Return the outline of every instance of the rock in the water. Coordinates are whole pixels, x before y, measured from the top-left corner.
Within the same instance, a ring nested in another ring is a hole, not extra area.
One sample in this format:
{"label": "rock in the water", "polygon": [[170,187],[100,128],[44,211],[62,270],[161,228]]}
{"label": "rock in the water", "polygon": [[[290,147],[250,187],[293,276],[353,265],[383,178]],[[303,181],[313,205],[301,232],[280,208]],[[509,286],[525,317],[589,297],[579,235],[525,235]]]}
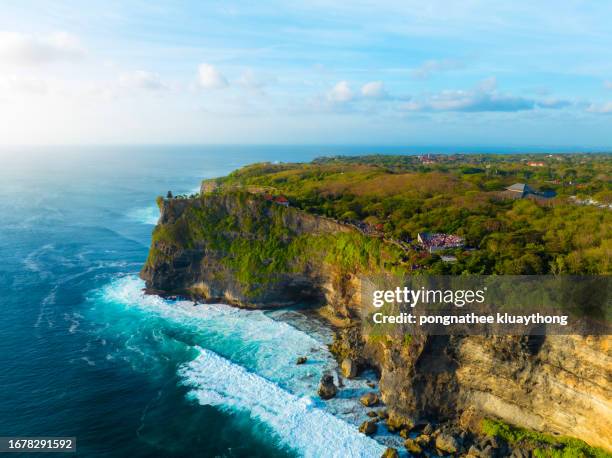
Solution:
{"label": "rock in the water", "polygon": [[373,382],[368,381],[367,383],[366,383],[368,387],[373,388],[377,387],[375,386],[377,385]]}
{"label": "rock in the water", "polygon": [[357,376],[357,366],[354,360],[353,360],[349,358],[346,358],[342,361],[341,366],[341,370],[344,377],[349,378],[353,378]]}
{"label": "rock in the water", "polygon": [[397,449],[393,448],[387,448],[383,454],[382,454],[381,458],[399,458],[399,455]]}
{"label": "rock in the water", "polygon": [[404,445],[407,450],[411,453],[416,454],[420,454],[424,451],[423,450],[421,446],[416,440],[409,438],[405,440]]}
{"label": "rock in the water", "polygon": [[297,365],[301,365],[306,363],[307,361],[307,357],[305,356],[301,356],[297,358],[296,363]]}
{"label": "rock in the water", "polygon": [[384,419],[388,418],[388,411],[385,409],[381,409],[377,411],[379,418]]}
{"label": "rock in the water", "polygon": [[324,374],[321,379],[318,390],[318,394],[321,398],[326,400],[332,398],[336,395],[338,390],[334,383],[333,376],[330,374]]}
{"label": "rock in the water", "polygon": [[403,429],[410,430],[414,428],[415,424],[414,420],[404,416],[400,416],[392,411],[388,413],[388,416],[386,422],[387,428],[392,432],[397,432],[403,430]]}
{"label": "rock in the water", "polygon": [[370,392],[371,393],[367,393],[360,398],[360,402],[365,406],[367,407],[371,407],[377,405],[380,401],[378,396],[376,393]]}
{"label": "rock in the water", "polygon": [[457,437],[453,435],[448,433],[442,432],[436,438],[435,444],[437,449],[443,452],[452,453],[456,453],[460,450],[461,445]]}
{"label": "rock in the water", "polygon": [[374,411],[368,411],[367,414],[368,416],[374,418],[372,417],[377,417],[378,419],[378,413]]}
{"label": "rock in the water", "polygon": [[376,420],[367,420],[369,421],[365,421],[359,426],[359,431],[367,435],[372,435],[376,433],[377,429],[377,425]]}

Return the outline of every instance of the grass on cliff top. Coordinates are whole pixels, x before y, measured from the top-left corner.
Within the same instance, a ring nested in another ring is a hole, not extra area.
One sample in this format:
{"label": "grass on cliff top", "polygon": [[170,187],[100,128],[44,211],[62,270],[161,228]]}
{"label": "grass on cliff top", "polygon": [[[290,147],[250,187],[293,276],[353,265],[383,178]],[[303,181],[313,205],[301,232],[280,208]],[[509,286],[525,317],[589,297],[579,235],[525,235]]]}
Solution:
{"label": "grass on cliff top", "polygon": [[233,191],[224,195],[232,195],[231,211],[223,205],[219,199],[202,200],[202,205],[191,205],[173,222],[157,226],[153,232],[151,248],[147,264],[153,267],[156,263],[169,261],[161,250],[168,246],[183,249],[206,249],[216,253],[221,263],[232,270],[247,296],[255,296],[263,292],[266,286],[276,281],[284,274],[303,271],[310,265],[328,264],[334,267],[340,277],[347,273],[363,273],[384,268],[391,271],[401,262],[401,251],[394,246],[389,246],[379,239],[368,237],[356,231],[349,232],[313,234],[308,233],[296,234],[285,225],[285,217],[296,209],[283,207],[239,191]]}
{"label": "grass on cliff top", "polygon": [[[218,180],[223,186],[265,190],[286,196],[293,206],[312,213],[348,221],[362,221],[373,226],[379,225],[387,237],[403,240],[414,240],[419,232],[444,232],[461,236],[474,251],[454,253],[458,261],[446,264],[437,255],[423,257],[415,251],[408,262],[435,274],[513,274],[518,275],[547,274],[609,274],[612,270],[612,212],[590,205],[577,205],[568,200],[569,195],[597,198],[603,203],[612,202],[612,155],[564,155],[537,159],[547,164],[541,167],[530,167],[526,161],[536,159],[530,156],[465,155],[458,157],[437,157],[433,164],[423,164],[418,157],[376,156],[369,157],[320,159],[310,164],[282,164],[260,163],[241,168]],[[510,200],[501,191],[517,181],[540,191],[553,190],[559,195],[556,199],[537,201],[529,199]]]}
{"label": "grass on cliff top", "polygon": [[558,437],[547,434],[541,433],[510,425],[498,420],[486,419],[482,423],[482,430],[486,435],[498,437],[505,440],[512,445],[517,444],[530,445],[534,446],[533,455],[537,458],[612,458],[612,454],[602,449],[593,447],[580,440],[573,438],[561,436]]}

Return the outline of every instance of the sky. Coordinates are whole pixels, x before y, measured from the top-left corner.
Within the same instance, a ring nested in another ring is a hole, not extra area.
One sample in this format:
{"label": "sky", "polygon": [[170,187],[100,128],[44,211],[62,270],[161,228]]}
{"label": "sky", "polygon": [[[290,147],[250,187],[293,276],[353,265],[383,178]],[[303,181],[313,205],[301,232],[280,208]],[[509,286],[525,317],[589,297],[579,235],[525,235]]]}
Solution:
{"label": "sky", "polygon": [[516,1],[464,0],[460,2],[434,0],[276,1],[242,2],[220,1],[55,1],[3,0],[0,17],[0,144],[324,144],[502,146],[612,149],[612,1]]}

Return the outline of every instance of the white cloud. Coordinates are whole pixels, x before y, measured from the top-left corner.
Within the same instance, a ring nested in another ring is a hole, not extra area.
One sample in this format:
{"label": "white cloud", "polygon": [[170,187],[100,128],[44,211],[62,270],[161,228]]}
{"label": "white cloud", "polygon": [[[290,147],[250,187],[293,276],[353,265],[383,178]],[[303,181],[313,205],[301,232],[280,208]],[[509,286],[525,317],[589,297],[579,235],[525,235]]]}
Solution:
{"label": "white cloud", "polygon": [[561,99],[553,98],[547,98],[536,101],[537,105],[542,108],[549,108],[553,109],[564,108],[572,105],[571,101]]}
{"label": "white cloud", "polygon": [[198,68],[198,82],[200,86],[206,89],[219,89],[224,88],[228,86],[228,82],[226,78],[212,65],[205,63],[201,63]]}
{"label": "white cloud", "polygon": [[367,83],[362,86],[361,91],[362,96],[369,98],[384,98],[386,95],[383,82],[381,81],[373,81]]}
{"label": "white cloud", "polygon": [[276,78],[272,76],[266,75],[257,74],[251,69],[247,69],[242,73],[240,77],[237,81],[238,84],[248,89],[260,90],[265,87],[276,82]]}
{"label": "white cloud", "polygon": [[0,59],[4,62],[11,63],[17,65],[35,65],[60,61],[71,61],[81,59],[85,54],[85,50],[80,43],[77,37],[65,32],[59,32],[46,36],[34,36],[14,32],[0,31]]}
{"label": "white cloud", "polygon": [[430,77],[433,73],[448,71],[459,69],[464,67],[464,64],[460,61],[453,59],[443,59],[441,60],[429,60],[425,62],[419,67],[412,70],[411,73],[412,77],[416,79],[426,79]]}
{"label": "white cloud", "polygon": [[487,93],[495,91],[497,87],[497,80],[495,76],[492,76],[481,81],[477,86],[477,91]]}
{"label": "white cloud", "polygon": [[460,90],[456,91],[451,90],[447,90],[431,96],[425,100],[420,102],[411,102],[402,107],[409,111],[452,111],[471,112],[494,111],[516,111],[529,110],[534,108],[535,104],[533,100],[523,98],[484,92],[464,91]]}
{"label": "white cloud", "polygon": [[595,104],[591,104],[587,109],[587,111],[593,113],[608,114],[612,113],[612,102],[608,102],[600,105]]}
{"label": "white cloud", "polygon": [[352,100],[354,96],[352,89],[347,81],[340,81],[330,90],[327,96],[331,102],[342,103],[348,102]]}
{"label": "white cloud", "polygon": [[424,107],[422,103],[415,102],[413,101],[409,101],[401,106],[402,109],[406,111],[423,111]]}
{"label": "white cloud", "polygon": [[122,74],[119,79],[119,84],[125,88],[131,88],[151,90],[158,90],[166,88],[161,81],[159,75],[145,71],[138,70]]}
{"label": "white cloud", "polygon": [[433,111],[480,112],[512,112],[530,110],[537,108],[558,109],[572,105],[569,101],[551,98],[542,100],[511,95],[499,92],[496,87],[497,83],[495,78],[484,79],[474,90],[446,90],[403,105],[402,109],[409,111]]}
{"label": "white cloud", "polygon": [[19,92],[34,94],[45,94],[48,90],[48,84],[43,80],[38,78],[22,76],[12,75],[11,76],[0,78],[0,89],[10,93]]}

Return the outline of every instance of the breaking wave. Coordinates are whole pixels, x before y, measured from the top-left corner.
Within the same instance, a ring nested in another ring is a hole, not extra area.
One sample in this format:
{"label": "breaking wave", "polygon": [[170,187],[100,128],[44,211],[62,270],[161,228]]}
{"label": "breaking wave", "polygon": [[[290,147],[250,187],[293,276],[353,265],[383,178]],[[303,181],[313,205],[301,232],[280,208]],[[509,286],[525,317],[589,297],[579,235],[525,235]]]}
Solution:
{"label": "breaking wave", "polygon": [[[132,275],[116,279],[96,293],[106,312],[101,322],[111,325],[104,330],[116,337],[121,335],[124,342],[119,354],[111,354],[107,359],[136,361],[148,371],[156,358],[176,359],[172,355],[180,354],[178,374],[183,384],[191,389],[188,396],[202,405],[211,405],[224,410],[248,412],[251,417],[271,427],[282,444],[294,449],[306,457],[332,456],[345,457],[380,456],[385,448],[381,443],[358,432],[357,425],[367,417],[355,397],[367,388],[365,380],[345,380],[346,393],[352,393],[350,398],[340,396],[328,402],[321,401],[316,395],[316,387],[324,371],[335,370],[337,365],[320,333],[308,333],[274,317],[281,315],[287,320],[286,313],[243,310],[222,304],[195,305],[189,301],[172,301],[143,293],[143,281]],[[295,365],[297,356],[308,356],[308,363]],[[118,306],[109,318],[108,310]]]}
{"label": "breaking wave", "polygon": [[199,356],[179,369],[179,373],[185,380],[185,384],[193,388],[189,395],[201,404],[248,411],[251,416],[271,426],[284,444],[298,450],[306,457],[365,457],[380,456],[385,449],[382,445],[366,436],[357,432],[355,426],[348,423],[318,407],[310,397],[305,396],[301,397],[284,390],[274,383],[235,364],[206,349],[199,348]]}

